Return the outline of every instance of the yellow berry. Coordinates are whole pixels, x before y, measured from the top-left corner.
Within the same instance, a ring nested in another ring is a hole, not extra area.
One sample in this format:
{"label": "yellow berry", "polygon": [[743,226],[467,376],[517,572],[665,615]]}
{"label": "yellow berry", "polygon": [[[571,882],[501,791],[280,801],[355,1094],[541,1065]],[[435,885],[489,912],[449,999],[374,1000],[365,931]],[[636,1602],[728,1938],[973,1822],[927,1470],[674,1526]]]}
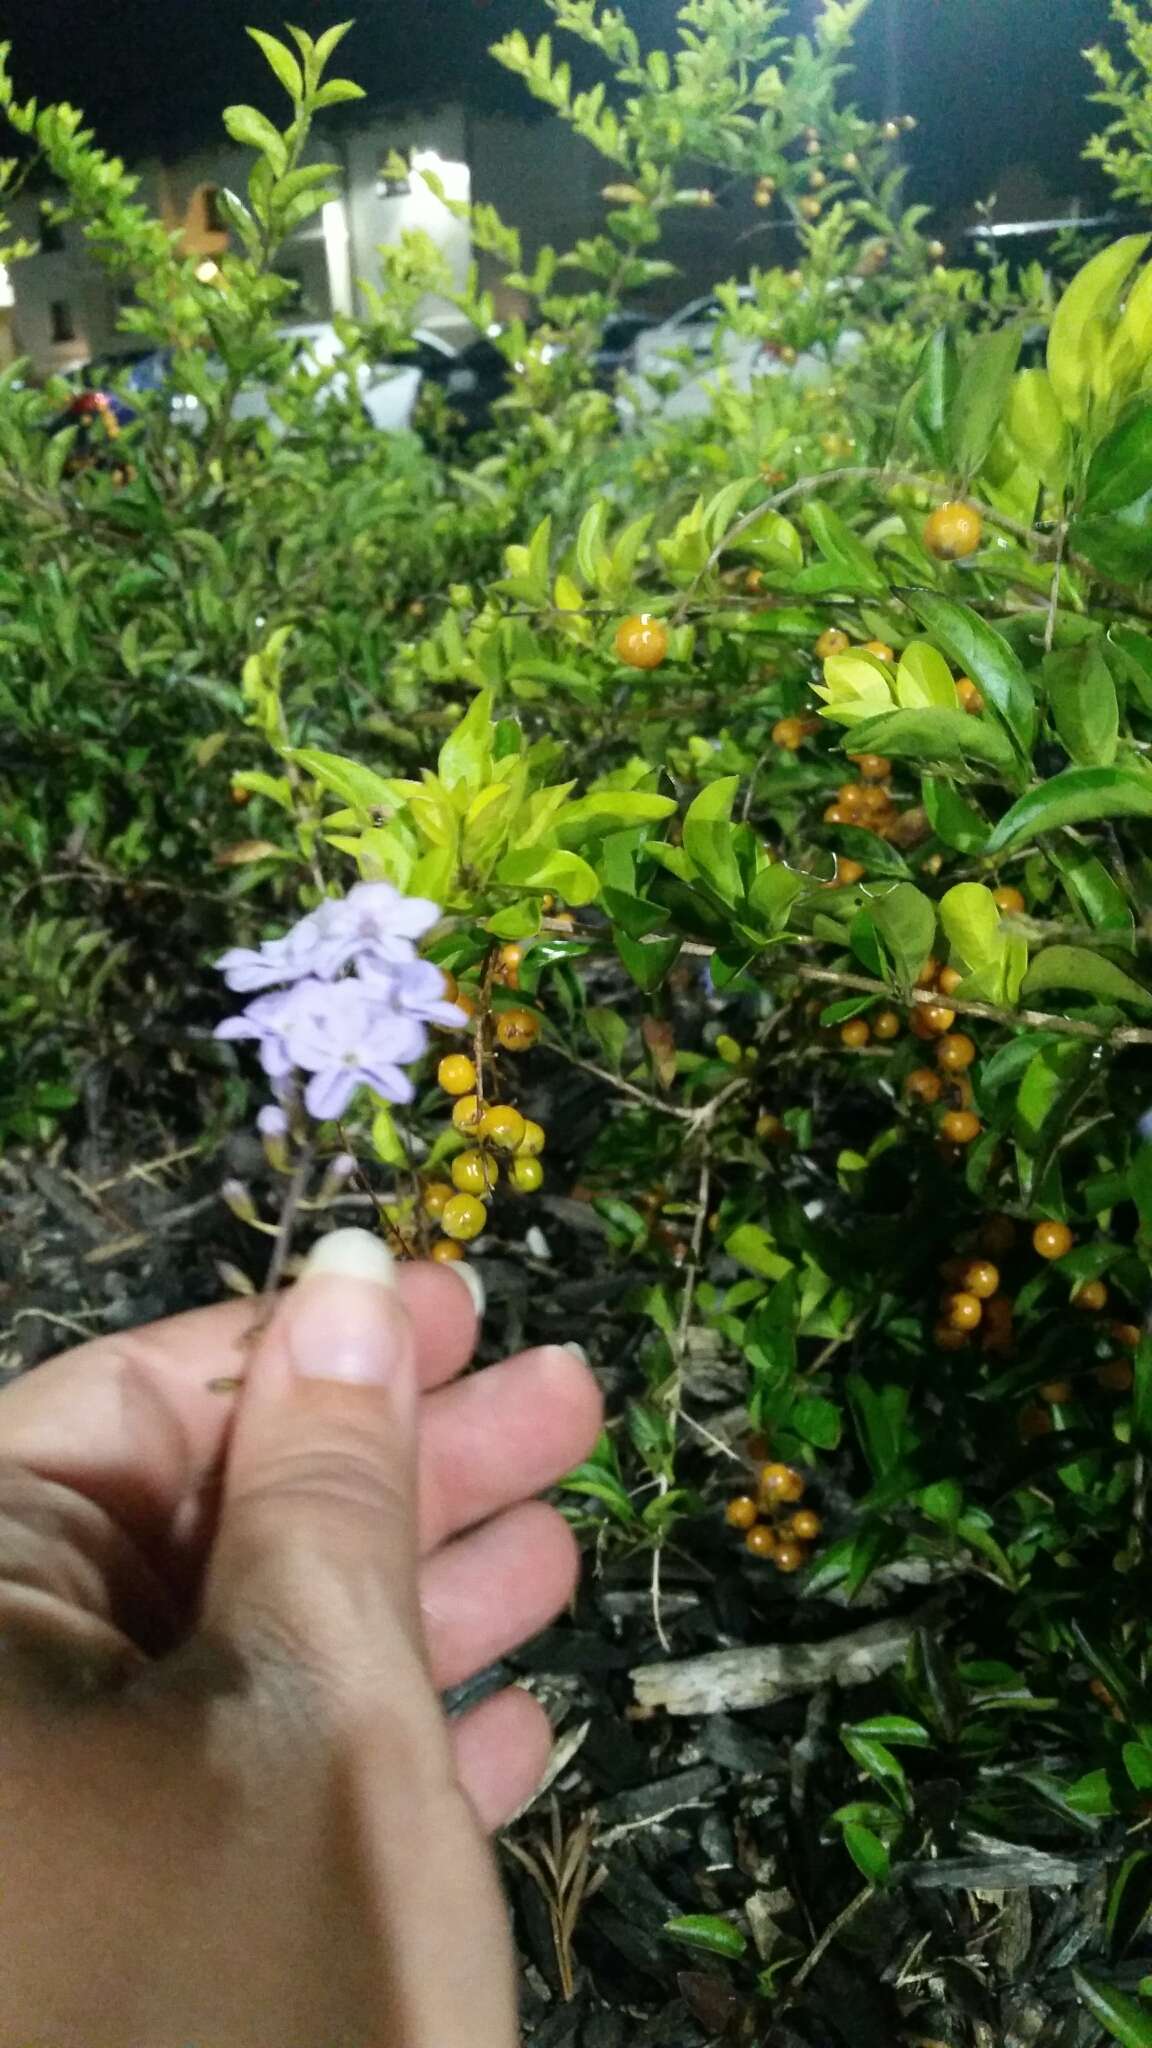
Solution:
{"label": "yellow berry", "polygon": [[498,1170],[494,1162],[478,1150],[470,1150],[460,1154],[453,1160],[451,1169],[453,1182],[457,1190],[467,1195],[478,1195],[488,1193],[497,1184]]}
{"label": "yellow berry", "polygon": [[1072,1248],[1074,1242],[1073,1233],[1062,1220],[1050,1219],[1038,1223],[1033,1232],[1033,1246],[1039,1256],[1047,1260],[1057,1260],[1063,1258]]}
{"label": "yellow berry", "polygon": [[976,551],[981,542],[983,523],[980,513],[972,506],[962,502],[954,501],[940,505],[927,519],[923,533],[924,542],[930,553],[940,559],[949,561],[965,558]]}
{"label": "yellow berry", "polygon": [[448,1183],[439,1182],[429,1184],[424,1190],[423,1205],[425,1213],[430,1219],[437,1221],[441,1218],[448,1203],[452,1200],[454,1191]]}
{"label": "yellow berry", "polygon": [[481,1118],[478,1129],[481,1137],[498,1150],[509,1152],[516,1152],[521,1146],[526,1127],[525,1120],[519,1110],[509,1105],[500,1105],[488,1109]]}
{"label": "yellow berry", "polygon": [[542,1125],[530,1119],[525,1119],[522,1135],[519,1142],[518,1151],[521,1156],[536,1156],[544,1150],[546,1142],[546,1135]]}
{"label": "yellow berry", "polygon": [[774,1504],[796,1504],[802,1500],[805,1490],[805,1482],[802,1474],[793,1468],[780,1463],[768,1463],[762,1469],[759,1476],[760,1493],[763,1499]]}
{"label": "yellow berry", "polygon": [[477,1073],[473,1060],[466,1055],[457,1053],[446,1056],[439,1064],[438,1073],[439,1084],[446,1093],[458,1097],[467,1095],[476,1087]]}
{"label": "yellow berry", "polygon": [[1098,1312],[1106,1306],[1108,1299],[1108,1289],[1102,1281],[1098,1279],[1085,1282],[1072,1296],[1072,1304],[1078,1309],[1089,1312]]}
{"label": "yellow berry", "polygon": [[668,656],[669,638],[666,626],[646,614],[633,616],[623,621],[616,632],[615,649],[618,659],[626,665],[642,670],[651,670],[661,666]]}
{"label": "yellow berry", "polygon": [[448,1204],[441,1219],[441,1226],[447,1238],[462,1242],[468,1242],[480,1236],[486,1226],[487,1216],[483,1204],[472,1195],[460,1193]]}
{"label": "yellow berry", "polygon": [[437,1263],[454,1263],[463,1260],[465,1255],[460,1245],[449,1238],[442,1238],[433,1245],[431,1253],[432,1260]]}
{"label": "yellow berry", "polygon": [[540,1031],[540,1020],[531,1012],[523,1009],[503,1011],[497,1019],[496,1033],[499,1044],[506,1050],[516,1052],[528,1050],[536,1041]]}
{"label": "yellow berry", "polygon": [[823,660],[847,652],[851,644],[849,636],[838,628],[830,627],[823,632],[815,644],[815,654]]}
{"label": "yellow berry", "polygon": [[452,1121],[456,1129],[462,1131],[471,1131],[477,1129],[481,1121],[483,1113],[478,1097],[473,1093],[459,1098],[453,1106]]}
{"label": "yellow berry", "polygon": [[518,1154],[510,1164],[509,1175],[512,1184],[520,1193],[533,1193],[539,1189],[543,1181],[543,1168],[539,1158],[529,1155]]}
{"label": "yellow berry", "polygon": [[756,1502],[751,1496],[736,1496],[728,1502],[725,1512],[725,1519],[730,1527],[746,1532],[758,1522],[758,1510]]}

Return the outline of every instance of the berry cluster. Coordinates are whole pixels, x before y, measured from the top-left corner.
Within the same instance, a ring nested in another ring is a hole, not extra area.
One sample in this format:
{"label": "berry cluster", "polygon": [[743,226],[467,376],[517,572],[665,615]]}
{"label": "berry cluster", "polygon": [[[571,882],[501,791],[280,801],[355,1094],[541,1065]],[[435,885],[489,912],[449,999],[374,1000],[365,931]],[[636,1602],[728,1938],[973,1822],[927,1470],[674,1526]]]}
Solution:
{"label": "berry cluster", "polygon": [[789,1575],[797,1572],[809,1561],[810,1547],[822,1535],[822,1520],[814,1511],[800,1507],[806,1491],[806,1480],[797,1469],[775,1461],[759,1468],[757,1494],[740,1494],[729,1501],[724,1515],[728,1526],[743,1533],[746,1547],[754,1557],[771,1561],[779,1572]]}
{"label": "berry cluster", "polygon": [[491,985],[518,986],[522,949],[512,945],[502,947],[490,966],[482,993],[454,990],[455,1000],[477,1023],[476,1058],[464,1053],[447,1054],[438,1064],[438,1085],[453,1099],[452,1121],[456,1130],[473,1141],[451,1160],[451,1181],[427,1182],[421,1196],[424,1213],[443,1233],[432,1249],[432,1259],[448,1263],[464,1257],[462,1247],[482,1235],[487,1223],[487,1206],[503,1174],[509,1187],[518,1194],[532,1194],[542,1186],[545,1130],[512,1104],[486,1100],[482,1078],[486,1055],[494,1048],[514,1054],[529,1050],[539,1037],[540,1021],[533,1011],[517,1007],[490,1013],[483,1009]]}

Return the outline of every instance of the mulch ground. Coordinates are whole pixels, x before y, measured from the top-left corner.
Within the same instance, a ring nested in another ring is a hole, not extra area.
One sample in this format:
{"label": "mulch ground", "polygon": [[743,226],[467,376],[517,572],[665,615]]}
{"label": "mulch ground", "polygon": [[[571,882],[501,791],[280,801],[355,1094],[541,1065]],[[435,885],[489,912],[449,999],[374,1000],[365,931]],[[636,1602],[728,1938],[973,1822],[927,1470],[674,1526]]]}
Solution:
{"label": "mulch ground", "polygon": [[[1071,1968],[1098,1953],[1107,1891],[1100,1837],[1084,1836],[1075,1855],[948,1835],[958,1795],[943,1758],[920,1803],[951,1853],[911,1867],[891,1889],[872,1896],[848,1860],[828,1816],[862,1787],[836,1735],[837,1693],[825,1682],[758,1709],[681,1717],[638,1704],[632,1673],[664,1657],[653,1626],[649,1558],[598,1545],[575,1611],[505,1667],[484,1674],[452,1704],[458,1708],[512,1677],[530,1682],[551,1710],[560,1740],[555,1782],[514,1831],[504,1859],[522,1961],[525,2039],[535,2048],[696,2048],[712,2042],[783,2048],[1095,2048],[1102,2035],[1075,2002]],[[0,1363],[7,1374],[25,1371],[69,1344],[217,1299],[238,1270],[258,1279],[262,1248],[219,1198],[221,1180],[235,1173],[270,1195],[260,1148],[241,1135],[207,1153],[180,1142],[143,1114],[120,1120],[116,1144],[60,1143],[50,1154],[0,1159]],[[586,1204],[545,1196],[530,1247],[504,1244],[482,1264],[490,1302],[483,1356],[492,1358],[535,1342],[580,1338],[601,1374],[612,1413],[636,1390],[636,1331],[622,1304],[637,1275],[613,1270],[595,1216]],[[864,1614],[809,1600],[738,1552],[714,1512],[689,1524],[664,1561],[664,1620],[676,1659],[744,1645],[825,1643],[860,1627],[922,1614],[925,1588],[894,1582]],[[689,1951],[664,1932],[668,1920],[699,1913],[737,1915],[750,1938],[738,1963]],[[701,1357],[693,1407],[718,1425],[739,1400],[739,1380],[718,1360]],[[852,1696],[854,1715],[891,1705],[891,1694],[866,1686]],[[565,1116],[580,1122],[581,1083],[565,1099]],[[355,1194],[333,1220],[356,1220]]]}

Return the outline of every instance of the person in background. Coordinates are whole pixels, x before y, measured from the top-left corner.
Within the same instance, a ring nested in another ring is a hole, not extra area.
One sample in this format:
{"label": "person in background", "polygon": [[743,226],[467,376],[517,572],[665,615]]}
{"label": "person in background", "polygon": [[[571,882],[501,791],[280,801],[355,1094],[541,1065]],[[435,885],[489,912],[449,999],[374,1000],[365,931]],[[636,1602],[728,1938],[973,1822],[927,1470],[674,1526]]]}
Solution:
{"label": "person in background", "polygon": [[462,1379],[477,1334],[473,1292],[450,1266],[396,1265],[377,1238],[344,1230],[323,1239],[261,1331],[262,1305],[241,1300],[88,1345],[53,1360],[0,1395],[0,2048],[511,2048],[518,2037],[512,1949],[488,1835],[533,1795],[550,1754],[549,1722],[526,1692],[511,1689],[451,1722],[439,1696],[537,1632],[571,1597],[576,1551],[563,1519],[531,1497],[589,1451],[600,1424],[599,1394],[578,1347],[541,1349]]}

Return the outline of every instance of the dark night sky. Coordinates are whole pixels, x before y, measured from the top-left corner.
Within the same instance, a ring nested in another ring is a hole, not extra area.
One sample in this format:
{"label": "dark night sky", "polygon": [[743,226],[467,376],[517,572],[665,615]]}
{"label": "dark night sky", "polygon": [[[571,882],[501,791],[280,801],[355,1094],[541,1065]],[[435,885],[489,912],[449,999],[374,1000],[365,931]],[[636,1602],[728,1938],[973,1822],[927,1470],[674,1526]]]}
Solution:
{"label": "dark night sky", "polygon": [[[1108,28],[1108,0],[877,0],[860,36],[856,94],[867,113],[891,110],[892,46],[899,45],[899,104],[921,120],[911,146],[912,194],[946,208],[961,206],[993,191],[1007,166],[1032,163],[1053,192],[1102,196],[1078,154],[1096,116],[1084,103],[1089,75],[1079,52]],[[274,109],[277,93],[243,32],[246,22],[276,30],[287,10],[283,0],[0,0],[0,27],[12,41],[19,88],[81,104],[104,143],[130,155],[159,147],[172,149],[213,135],[215,115],[225,101],[251,97]],[[527,95],[485,56],[487,43],[513,24],[532,32],[549,25],[541,0],[345,0],[358,21],[345,46],[347,69],[374,94],[394,103],[464,96],[474,105],[524,106]],[[676,0],[625,0],[626,12],[642,35],[666,36]],[[294,19],[316,32],[342,13],[341,0],[290,0]],[[811,18],[815,0],[792,0],[797,25]]]}

